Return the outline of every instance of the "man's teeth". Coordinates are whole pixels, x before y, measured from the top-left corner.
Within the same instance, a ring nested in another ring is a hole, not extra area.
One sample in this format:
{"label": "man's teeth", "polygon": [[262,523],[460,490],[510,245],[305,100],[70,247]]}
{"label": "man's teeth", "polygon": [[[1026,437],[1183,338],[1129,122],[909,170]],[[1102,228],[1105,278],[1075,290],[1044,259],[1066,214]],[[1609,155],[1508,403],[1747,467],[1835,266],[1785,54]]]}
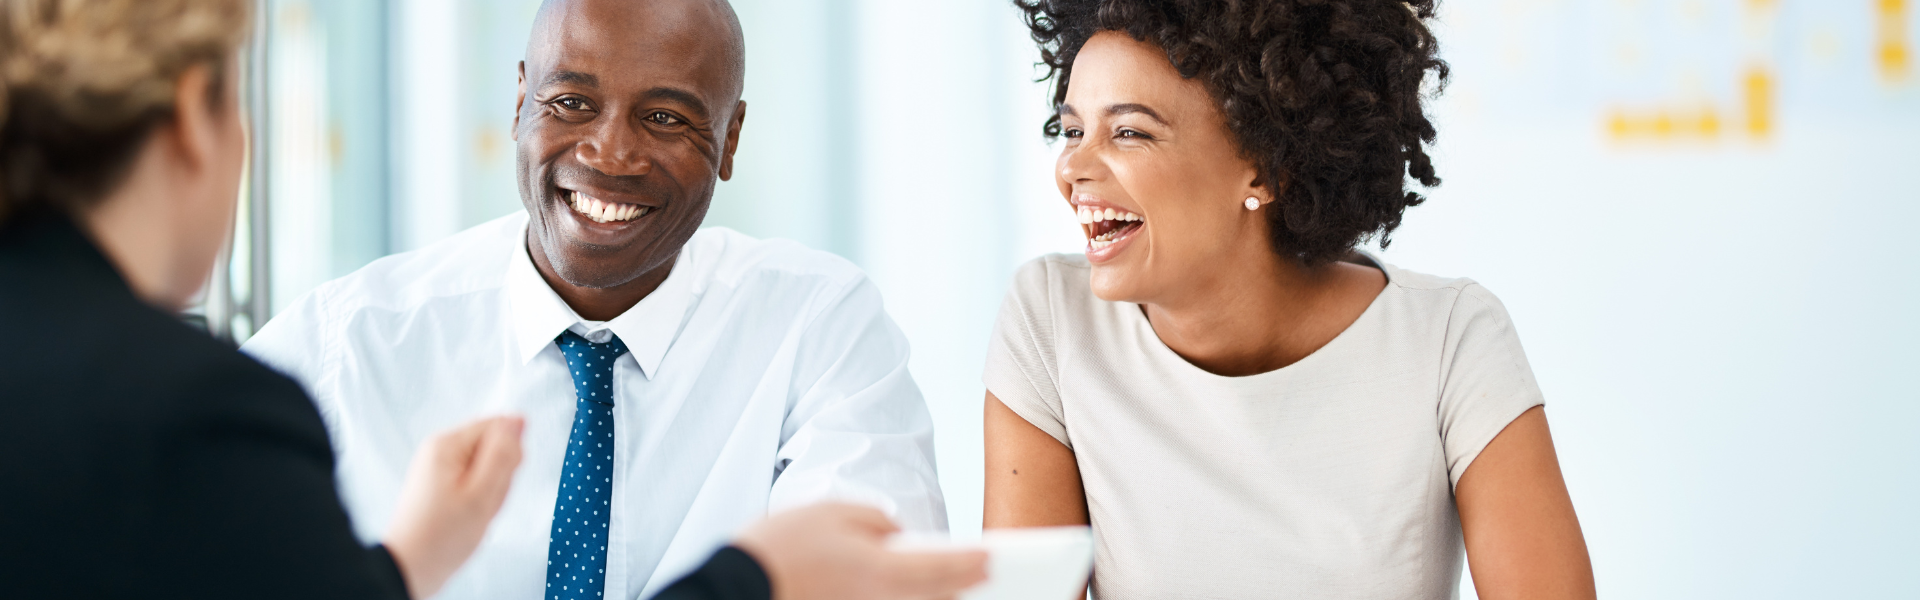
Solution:
{"label": "man's teeth", "polygon": [[652,207],[631,204],[611,203],[574,191],[568,191],[569,205],[576,211],[597,222],[602,223],[635,219],[648,213]]}
{"label": "man's teeth", "polygon": [[1143,217],[1137,214],[1110,208],[1099,208],[1080,206],[1077,212],[1079,222],[1084,225],[1102,221],[1142,221]]}

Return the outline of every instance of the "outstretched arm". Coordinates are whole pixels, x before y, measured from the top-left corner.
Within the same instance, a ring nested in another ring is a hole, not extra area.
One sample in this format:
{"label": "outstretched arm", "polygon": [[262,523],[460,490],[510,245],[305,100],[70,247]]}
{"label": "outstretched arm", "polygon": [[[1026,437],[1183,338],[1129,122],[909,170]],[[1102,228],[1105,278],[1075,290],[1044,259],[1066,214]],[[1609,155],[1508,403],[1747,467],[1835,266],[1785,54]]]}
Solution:
{"label": "outstretched arm", "polygon": [[1475,589],[1481,599],[1590,599],[1596,596],[1594,580],[1585,542],[1558,464],[1543,408],[1537,405],[1518,416],[1480,452],[1459,480],[1455,493]]}

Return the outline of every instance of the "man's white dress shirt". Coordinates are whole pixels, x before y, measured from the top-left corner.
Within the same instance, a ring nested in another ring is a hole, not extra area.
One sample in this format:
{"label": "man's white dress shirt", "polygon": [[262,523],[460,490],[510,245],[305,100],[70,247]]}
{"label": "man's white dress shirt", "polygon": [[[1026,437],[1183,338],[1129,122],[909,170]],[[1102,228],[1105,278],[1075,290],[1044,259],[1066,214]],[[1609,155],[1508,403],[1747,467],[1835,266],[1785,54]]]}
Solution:
{"label": "man's white dress shirt", "polygon": [[644,598],[691,570],[742,527],[772,511],[828,498],[879,506],[908,530],[945,531],[945,508],[936,478],[930,415],[907,369],[908,343],[884,311],[878,289],[855,266],[835,256],[781,240],[760,241],[726,229],[703,229],[693,236],[658,289],[611,322],[585,322],[538,275],[525,248],[526,214],[517,212],[417,251],[391,256],[317,289],[274,318],[243,349],[302,382],[318,403],[337,453],[340,490],[359,535],[370,543],[382,538],[390,523],[403,478],[416,449],[427,437],[482,416],[501,413],[525,414],[524,457],[504,505],[475,555],[437,597],[539,599],[546,583],[548,535],[576,400],[569,369],[553,339],[569,328],[597,343],[617,334],[630,350],[615,364],[615,466],[606,589],[608,598]]}

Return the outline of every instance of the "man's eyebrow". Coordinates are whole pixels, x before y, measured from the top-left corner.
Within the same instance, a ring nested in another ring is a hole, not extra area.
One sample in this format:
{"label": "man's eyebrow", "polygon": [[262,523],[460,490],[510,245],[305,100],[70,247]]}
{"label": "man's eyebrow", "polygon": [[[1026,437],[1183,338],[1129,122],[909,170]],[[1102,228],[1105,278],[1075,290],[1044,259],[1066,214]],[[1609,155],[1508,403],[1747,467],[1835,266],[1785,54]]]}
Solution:
{"label": "man's eyebrow", "polygon": [[1163,125],[1168,125],[1167,121],[1151,108],[1145,105],[1134,103],[1124,103],[1107,106],[1104,111],[1107,116],[1117,116],[1127,114],[1142,114]]}
{"label": "man's eyebrow", "polygon": [[677,88],[667,87],[657,87],[649,90],[642,95],[645,100],[666,100],[682,105],[696,117],[702,119],[710,118],[705,101],[698,95],[689,91]]}
{"label": "man's eyebrow", "polygon": [[542,87],[563,84],[570,84],[597,89],[599,82],[597,76],[587,73],[563,70],[558,70],[549,74],[542,83]]}

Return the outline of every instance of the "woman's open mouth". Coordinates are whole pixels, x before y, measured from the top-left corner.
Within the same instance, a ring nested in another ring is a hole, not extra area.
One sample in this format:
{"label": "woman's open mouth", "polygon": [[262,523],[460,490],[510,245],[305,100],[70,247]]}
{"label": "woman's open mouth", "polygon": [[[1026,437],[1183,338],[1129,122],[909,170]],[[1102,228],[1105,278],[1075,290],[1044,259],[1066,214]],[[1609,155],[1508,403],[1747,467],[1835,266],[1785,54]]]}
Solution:
{"label": "woman's open mouth", "polygon": [[645,205],[609,202],[576,191],[562,189],[570,207],[577,213],[598,223],[606,223],[635,220],[647,214],[654,208]]}
{"label": "woman's open mouth", "polygon": [[1078,210],[1078,217],[1089,239],[1089,250],[1094,251],[1102,250],[1130,236],[1144,226],[1144,216],[1118,209],[1081,206]]}

